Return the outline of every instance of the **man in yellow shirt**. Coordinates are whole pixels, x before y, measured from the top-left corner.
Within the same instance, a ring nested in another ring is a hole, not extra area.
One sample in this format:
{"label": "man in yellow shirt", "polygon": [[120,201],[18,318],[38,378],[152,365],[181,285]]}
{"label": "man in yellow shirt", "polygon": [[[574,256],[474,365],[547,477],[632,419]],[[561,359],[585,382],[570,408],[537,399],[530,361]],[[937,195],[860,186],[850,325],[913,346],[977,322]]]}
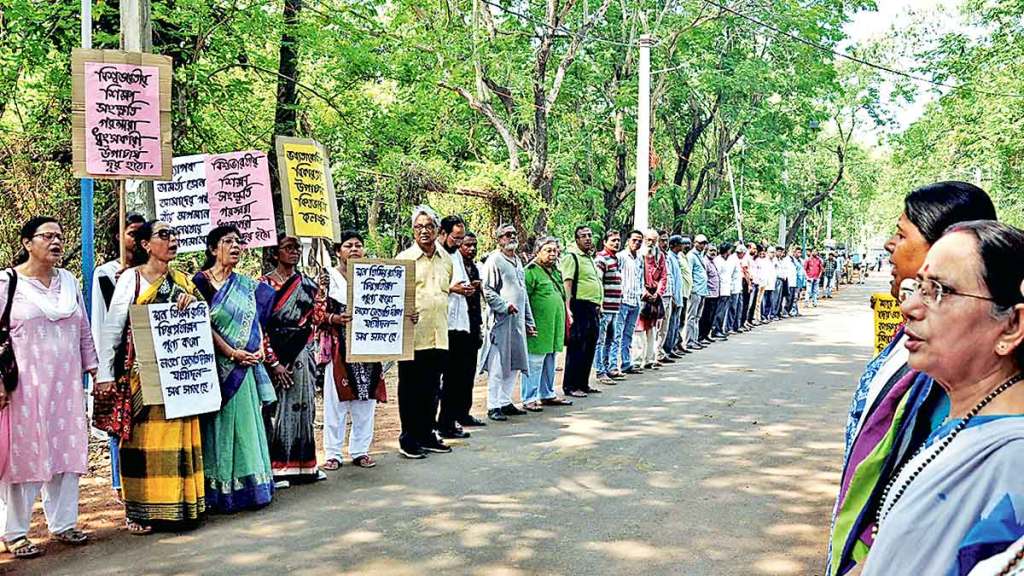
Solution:
{"label": "man in yellow shirt", "polygon": [[422,205],[414,209],[412,217],[414,244],[397,255],[397,259],[414,261],[416,274],[416,315],[418,319],[415,331],[415,355],[413,360],[399,362],[398,398],[401,426],[399,441],[401,455],[411,459],[423,459],[428,452],[444,453],[452,450],[435,433],[441,380],[448,354],[448,296],[453,269],[450,257],[439,249],[437,242],[439,220],[435,212],[428,206]]}

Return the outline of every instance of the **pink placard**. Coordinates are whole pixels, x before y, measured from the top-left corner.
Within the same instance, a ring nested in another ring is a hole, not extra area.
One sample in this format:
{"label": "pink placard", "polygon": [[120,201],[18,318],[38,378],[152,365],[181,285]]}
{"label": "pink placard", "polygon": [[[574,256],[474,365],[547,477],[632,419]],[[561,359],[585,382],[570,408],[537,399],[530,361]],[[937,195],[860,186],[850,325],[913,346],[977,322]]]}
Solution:
{"label": "pink placard", "polygon": [[249,247],[259,247],[277,245],[277,237],[271,193],[268,159],[265,153],[252,150],[209,156],[206,162],[207,187],[209,195],[210,216],[213,226],[234,225],[238,227]]}
{"label": "pink placard", "polygon": [[86,62],[85,67],[85,95],[86,169],[89,174],[131,177],[136,176],[160,176],[162,171],[159,82],[159,69],[154,66]]}

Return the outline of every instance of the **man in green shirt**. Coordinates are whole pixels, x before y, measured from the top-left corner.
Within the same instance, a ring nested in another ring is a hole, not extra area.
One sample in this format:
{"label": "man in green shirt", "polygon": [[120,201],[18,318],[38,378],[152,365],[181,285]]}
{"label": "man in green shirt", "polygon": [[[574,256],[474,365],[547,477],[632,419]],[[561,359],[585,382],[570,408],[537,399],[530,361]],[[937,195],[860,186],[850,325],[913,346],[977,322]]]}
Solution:
{"label": "man in green shirt", "polygon": [[588,393],[601,392],[589,386],[590,374],[596,352],[601,304],[603,297],[603,285],[593,259],[594,248],[592,230],[587,226],[579,226],[574,230],[575,245],[569,247],[568,252],[562,259],[560,267],[568,300],[571,326],[569,332],[563,382],[563,390],[566,395],[576,397],[586,397]]}

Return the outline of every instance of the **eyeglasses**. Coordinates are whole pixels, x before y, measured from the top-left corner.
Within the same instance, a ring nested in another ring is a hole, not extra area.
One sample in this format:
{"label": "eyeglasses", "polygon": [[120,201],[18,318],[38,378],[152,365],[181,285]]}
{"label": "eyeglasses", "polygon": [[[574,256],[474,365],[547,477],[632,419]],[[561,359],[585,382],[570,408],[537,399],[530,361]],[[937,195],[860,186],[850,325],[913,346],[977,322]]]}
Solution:
{"label": "eyeglasses", "polygon": [[244,248],[247,244],[243,239],[232,237],[228,237],[220,239],[220,243],[230,246],[237,245]]}
{"label": "eyeglasses", "polygon": [[920,295],[923,303],[930,308],[937,308],[941,303],[944,297],[949,296],[958,296],[972,298],[992,302],[996,302],[993,298],[985,296],[960,292],[933,279],[925,279],[923,280],[911,280],[905,283],[900,290],[900,301],[904,302],[910,298],[915,293]]}
{"label": "eyeglasses", "polygon": [[413,226],[413,230],[417,232],[424,231],[432,231],[436,230],[436,225],[432,224],[418,224]]}
{"label": "eyeglasses", "polygon": [[34,238],[37,237],[43,238],[45,242],[52,242],[56,240],[63,242],[65,237],[62,233],[50,232],[44,233],[38,233],[33,236]]}
{"label": "eyeglasses", "polygon": [[173,228],[164,228],[154,232],[155,236],[162,240],[166,241],[173,237],[177,238],[178,232]]}

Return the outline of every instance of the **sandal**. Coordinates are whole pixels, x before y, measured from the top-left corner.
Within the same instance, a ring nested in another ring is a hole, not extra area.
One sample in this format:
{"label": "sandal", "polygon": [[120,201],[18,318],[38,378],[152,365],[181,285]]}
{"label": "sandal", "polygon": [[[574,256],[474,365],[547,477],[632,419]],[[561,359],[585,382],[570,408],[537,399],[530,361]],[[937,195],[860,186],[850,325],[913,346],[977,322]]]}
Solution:
{"label": "sandal", "polygon": [[139,536],[151,534],[153,532],[153,528],[150,526],[145,526],[141,524],[128,519],[126,519],[126,528],[130,534]]}
{"label": "sandal", "polygon": [[562,398],[554,397],[556,398],[544,399],[541,402],[542,405],[553,406],[573,406],[573,401]]}
{"label": "sandal", "polygon": [[43,554],[43,550],[30,541],[27,537],[23,536],[11,542],[4,542],[5,549],[18,559],[28,559],[37,557]]}
{"label": "sandal", "polygon": [[523,408],[528,411],[533,412],[543,412],[543,408],[541,406],[539,402],[532,402],[527,404],[524,404]]}
{"label": "sandal", "polygon": [[342,462],[336,458],[330,458],[325,461],[321,468],[326,471],[335,471],[342,467]]}
{"label": "sandal", "polygon": [[56,540],[63,543],[71,545],[82,545],[88,542],[88,536],[82,531],[75,528],[70,528],[59,533],[53,534],[52,537]]}
{"label": "sandal", "polygon": [[354,459],[353,459],[352,463],[357,466],[363,468],[371,468],[376,466],[376,462],[368,455],[363,455],[359,457]]}

